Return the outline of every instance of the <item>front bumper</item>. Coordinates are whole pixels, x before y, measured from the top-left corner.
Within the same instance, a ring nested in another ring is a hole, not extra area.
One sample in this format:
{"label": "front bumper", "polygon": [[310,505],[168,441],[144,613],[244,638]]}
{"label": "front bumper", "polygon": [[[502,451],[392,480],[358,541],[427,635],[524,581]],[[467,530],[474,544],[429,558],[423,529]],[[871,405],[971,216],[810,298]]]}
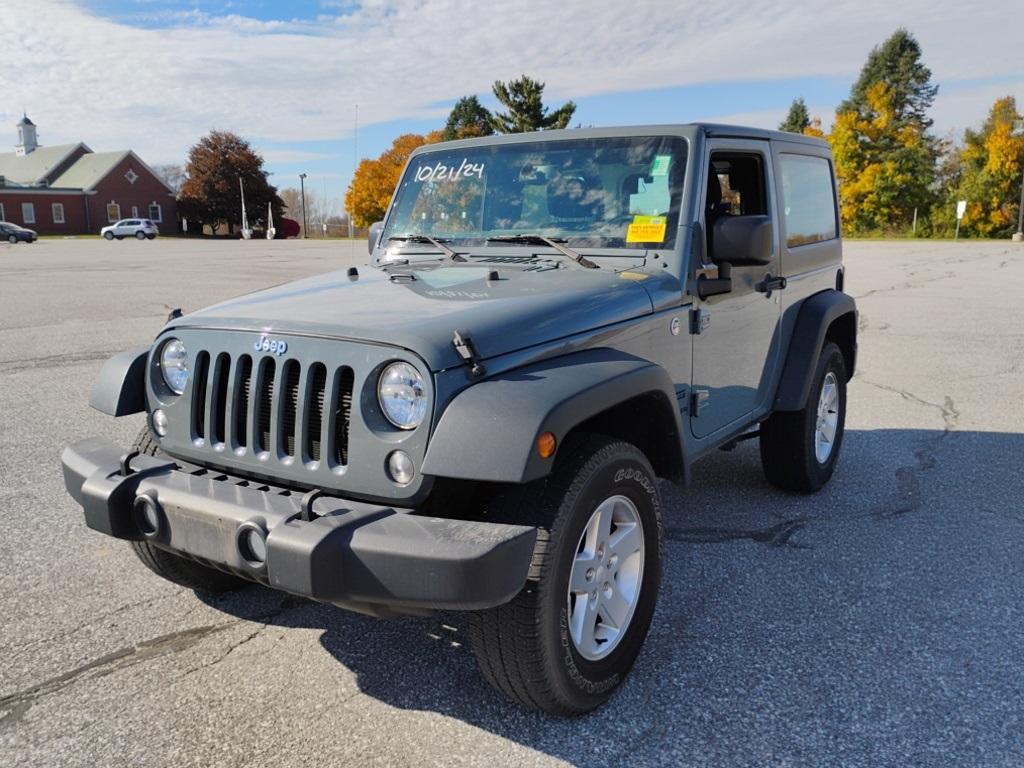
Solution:
{"label": "front bumper", "polygon": [[[157,546],[249,577],[283,591],[356,609],[379,606],[400,610],[479,609],[507,603],[525,584],[537,532],[532,527],[421,516],[412,511],[324,496],[313,498],[179,463],[168,457],[126,454],[104,438],[88,438],[65,448],[62,459],[67,492],[82,506],[88,527],[114,537],[132,540],[148,539]],[[265,531],[266,557],[261,565],[254,565],[239,550],[239,528],[244,525]],[[146,532],[136,500],[146,496],[159,524]]]}

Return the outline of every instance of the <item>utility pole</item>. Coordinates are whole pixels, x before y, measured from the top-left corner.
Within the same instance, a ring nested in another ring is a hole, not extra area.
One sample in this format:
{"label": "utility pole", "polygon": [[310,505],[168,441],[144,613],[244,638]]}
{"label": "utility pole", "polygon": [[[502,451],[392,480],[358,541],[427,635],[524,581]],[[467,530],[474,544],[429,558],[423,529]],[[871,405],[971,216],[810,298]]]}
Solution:
{"label": "utility pole", "polygon": [[303,239],[308,238],[308,220],[306,208],[306,202],[304,188],[304,181],[307,176],[306,173],[299,173],[303,214]]}

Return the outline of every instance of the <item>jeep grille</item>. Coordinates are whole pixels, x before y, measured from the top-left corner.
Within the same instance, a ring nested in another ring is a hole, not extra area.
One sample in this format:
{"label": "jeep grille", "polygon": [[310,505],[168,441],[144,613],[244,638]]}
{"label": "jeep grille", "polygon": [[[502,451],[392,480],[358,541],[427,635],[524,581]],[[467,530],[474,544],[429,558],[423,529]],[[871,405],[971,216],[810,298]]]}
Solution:
{"label": "jeep grille", "polygon": [[[251,448],[256,454],[269,454],[283,460],[298,457],[304,461],[321,462],[326,454],[335,466],[347,466],[349,450],[348,441],[354,378],[351,367],[341,366],[333,369],[330,378],[325,363],[315,362],[308,366],[303,377],[303,364],[295,359],[277,359],[267,356],[254,360],[248,353],[234,359],[227,352],[213,353],[204,349],[197,354],[191,407],[193,435],[211,447],[224,445],[239,449]],[[325,403],[330,407],[333,418],[325,418]],[[276,435],[273,430],[275,408],[278,414]],[[250,434],[255,444],[249,445]]]}

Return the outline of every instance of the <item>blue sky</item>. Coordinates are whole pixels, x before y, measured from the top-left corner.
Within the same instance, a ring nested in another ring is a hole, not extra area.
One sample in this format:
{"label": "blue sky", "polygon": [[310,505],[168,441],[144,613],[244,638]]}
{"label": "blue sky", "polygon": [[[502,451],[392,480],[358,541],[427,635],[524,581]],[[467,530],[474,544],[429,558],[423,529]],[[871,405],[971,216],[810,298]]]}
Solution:
{"label": "blue sky", "polygon": [[933,0],[832,0],[829,4],[751,0],[733,6],[688,0],[633,0],[625,2],[506,0],[500,4],[449,0],[6,0],[0,19],[0,50],[12,52],[0,69],[0,125],[13,125],[23,106],[38,125],[44,144],[83,140],[97,150],[131,147],[152,164],[183,161],[189,146],[211,127],[236,130],[262,153],[278,187],[296,186],[301,171],[315,190],[340,200],[351,176],[356,148],[353,133],[359,104],[358,156],[377,156],[399,133],[429,131],[441,125],[451,104],[462,95],[476,93],[487,106],[494,106],[490,84],[526,73],[548,83],[546,99],[556,105],[571,98],[579,105],[573,124],[602,125],[680,122],[708,119],[774,128],[796,95],[828,123],[836,104],[845,97],[869,50],[901,25],[917,35],[941,92],[932,113],[940,136],[979,123],[994,98],[1011,93],[1024,102],[1024,47],[1010,18],[1021,18],[1015,2],[996,0],[936,4]]}

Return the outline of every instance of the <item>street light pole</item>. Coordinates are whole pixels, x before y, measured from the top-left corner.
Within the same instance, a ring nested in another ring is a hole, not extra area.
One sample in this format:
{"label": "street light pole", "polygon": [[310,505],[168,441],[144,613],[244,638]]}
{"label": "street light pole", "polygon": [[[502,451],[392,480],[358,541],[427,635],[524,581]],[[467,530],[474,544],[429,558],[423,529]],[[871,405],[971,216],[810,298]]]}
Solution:
{"label": "street light pole", "polygon": [[306,208],[306,202],[304,188],[304,181],[307,177],[307,173],[299,173],[300,182],[302,203],[303,215],[303,239],[308,238],[308,220]]}

